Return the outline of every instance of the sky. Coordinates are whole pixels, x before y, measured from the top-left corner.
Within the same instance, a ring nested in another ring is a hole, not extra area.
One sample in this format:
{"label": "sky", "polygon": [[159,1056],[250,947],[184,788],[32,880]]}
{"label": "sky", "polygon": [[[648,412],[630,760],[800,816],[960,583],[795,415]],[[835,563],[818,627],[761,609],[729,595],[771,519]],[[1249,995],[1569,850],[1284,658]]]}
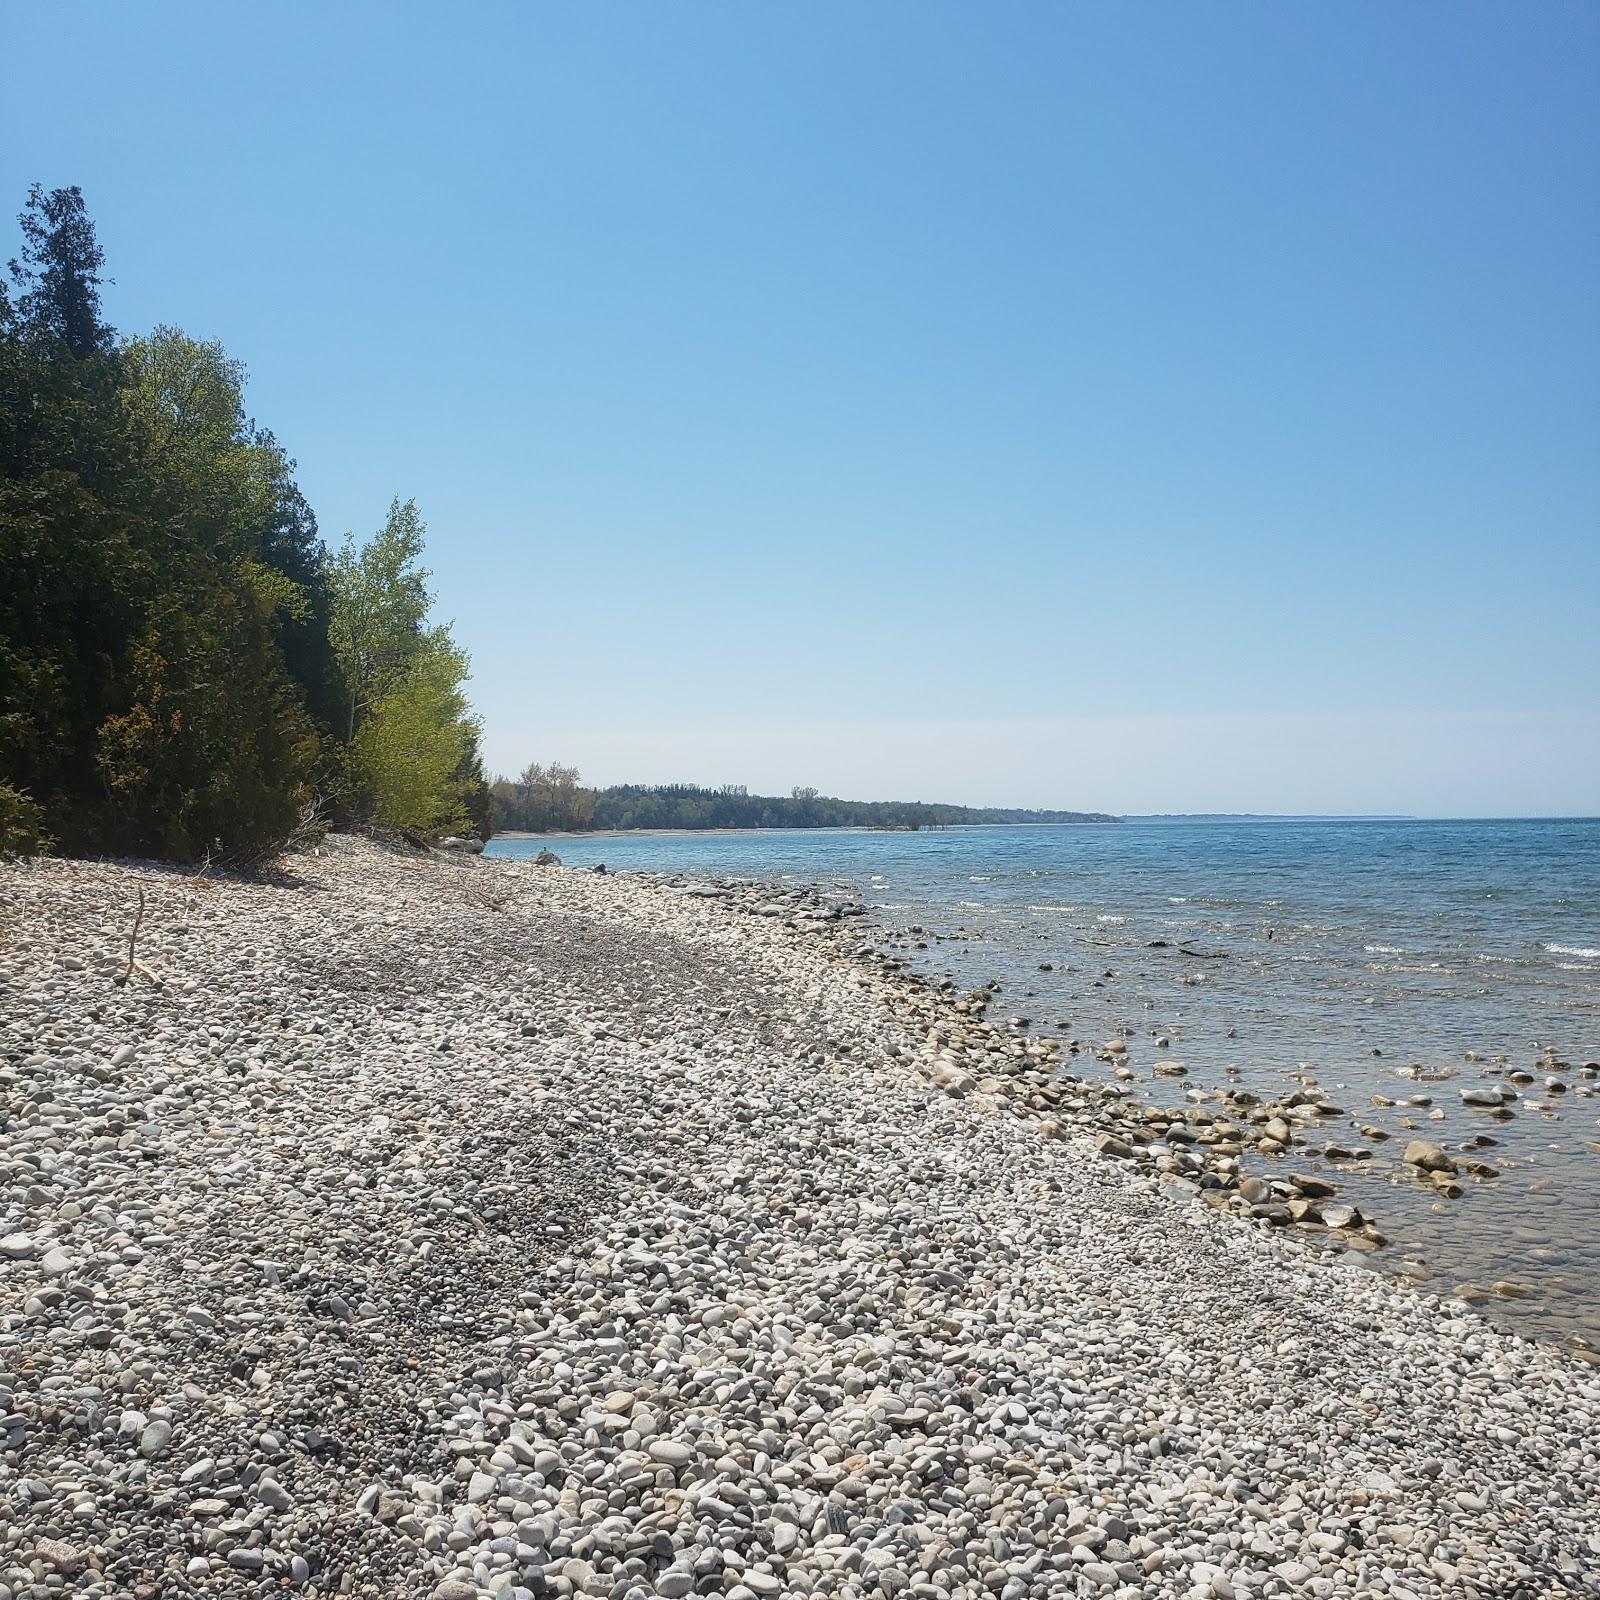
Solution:
{"label": "sky", "polygon": [[593,781],[745,782],[754,790],[1105,810],[1600,814],[1600,8],[1591,4],[1013,4],[40,5],[0,0],[0,205],[19,210],[29,183],[81,185],[107,255],[109,319],[129,334],[163,323],[221,341],[249,370],[248,408],[288,446],[326,537],[376,529],[395,495],[420,503],[439,610],[470,653],[489,766],[564,759]]}

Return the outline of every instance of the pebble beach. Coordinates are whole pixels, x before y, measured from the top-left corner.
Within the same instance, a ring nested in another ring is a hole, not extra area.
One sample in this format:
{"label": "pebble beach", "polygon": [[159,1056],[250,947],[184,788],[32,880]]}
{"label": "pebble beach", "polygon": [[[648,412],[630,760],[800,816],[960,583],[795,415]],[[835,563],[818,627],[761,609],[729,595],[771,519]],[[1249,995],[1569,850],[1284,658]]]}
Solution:
{"label": "pebble beach", "polygon": [[1355,1248],[1317,1248],[1285,1232],[1281,1210],[1357,1245],[1361,1218],[1317,1218],[1314,1192],[1251,1194],[1183,1128],[1127,1126],[1051,1054],[887,959],[849,906],[824,895],[407,852],[338,837],[254,880],[67,860],[0,867],[0,1597],[298,1594],[505,1600],[544,1596],[1013,1600],[1049,1596],[1559,1600],[1600,1594],[1600,1370],[1370,1270]]}

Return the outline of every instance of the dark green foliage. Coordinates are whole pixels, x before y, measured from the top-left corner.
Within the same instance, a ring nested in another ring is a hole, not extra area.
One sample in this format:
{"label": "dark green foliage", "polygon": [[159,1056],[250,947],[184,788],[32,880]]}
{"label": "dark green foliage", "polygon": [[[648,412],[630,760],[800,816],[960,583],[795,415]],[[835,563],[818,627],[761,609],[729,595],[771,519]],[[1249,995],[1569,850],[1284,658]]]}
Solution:
{"label": "dark green foliage", "polygon": [[[313,810],[339,810],[356,767],[349,751],[352,699],[334,646],[334,570],[285,451],[243,414],[243,372],[219,347],[166,328],[122,344],[100,317],[101,252],[78,190],[33,188],[21,220],[23,248],[0,292],[0,847],[17,852],[49,834],[66,850],[254,862],[302,828]],[[459,777],[463,821],[486,828],[488,800],[477,756],[476,727],[458,697],[447,729],[421,729]]]}
{"label": "dark green foliage", "polygon": [[270,492],[255,558],[290,579],[300,589],[304,607],[293,614],[281,612],[276,622],[286,669],[300,686],[306,709],[320,729],[333,733],[339,728],[346,694],[330,637],[333,602],[327,550],[320,539],[316,517],[293,479],[295,463],[284,454],[271,432],[257,429],[254,438],[266,462]]}
{"label": "dark green foliage", "polygon": [[242,373],[215,344],[198,343],[171,329],[159,329],[122,352],[122,399],[136,464],[125,505],[151,582],[145,590],[118,691],[123,703],[96,726],[96,760],[108,804],[96,820],[96,842],[183,858],[211,851],[225,859],[250,858],[292,830],[307,800],[319,746],[301,688],[286,668],[281,636],[285,624],[306,615],[307,598],[296,577],[273,559],[283,553],[298,565],[300,553],[284,544],[274,523],[287,472],[280,451],[263,446],[242,416]]}
{"label": "dark green foliage", "polygon": [[[28,246],[12,268],[20,294],[0,307],[0,705],[0,776],[47,806],[52,830],[66,842],[81,838],[104,799],[96,762],[96,729],[123,701],[121,686],[152,574],[124,499],[136,468],[120,393],[120,362],[111,350],[111,332],[98,323],[98,250],[80,226],[82,206],[35,190],[23,220]],[[60,241],[40,237],[48,218],[65,214],[71,226]]]}
{"label": "dark green foliage", "polygon": [[493,806],[490,788],[485,773],[474,729],[474,736],[463,754],[462,762],[455,775],[455,781],[464,795],[464,806],[471,835],[487,841],[493,833]]}
{"label": "dark green foliage", "polygon": [[19,221],[24,240],[21,256],[10,263],[11,275],[21,290],[16,307],[21,323],[39,336],[61,346],[77,359],[112,353],[115,335],[101,320],[99,289],[103,256],[77,186],[47,191],[34,183]]}

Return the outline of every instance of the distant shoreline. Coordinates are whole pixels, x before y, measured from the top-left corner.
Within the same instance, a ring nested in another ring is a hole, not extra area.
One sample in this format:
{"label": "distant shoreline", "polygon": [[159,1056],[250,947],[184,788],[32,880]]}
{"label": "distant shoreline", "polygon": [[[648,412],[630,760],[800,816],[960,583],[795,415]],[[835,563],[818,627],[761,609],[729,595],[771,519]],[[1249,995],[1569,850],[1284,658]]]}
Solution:
{"label": "distant shoreline", "polygon": [[784,833],[829,835],[939,833],[1007,828],[1075,828],[1095,826],[1119,826],[1129,823],[1163,824],[1247,822],[1258,823],[1410,823],[1423,824],[1496,822],[1557,823],[1594,822],[1600,818],[1584,816],[1488,817],[1432,817],[1414,814],[1168,813],[1097,817],[1079,822],[970,822],[929,825],[916,829],[865,824],[826,824],[811,826],[683,828],[679,827],[572,830],[497,830],[489,840],[587,839],[688,836],[763,836]]}
{"label": "distant shoreline", "polygon": [[987,822],[928,825],[917,829],[863,824],[827,824],[814,826],[760,827],[717,827],[705,828],[673,827],[573,830],[497,830],[488,841],[572,838],[593,839],[633,837],[708,836],[762,836],[782,833],[827,834],[923,834],[998,828],[1114,826],[1122,824],[1122,817],[1106,817],[1084,822],[1062,823]]}
{"label": "distant shoreline", "polygon": [[760,836],[783,833],[828,834],[888,834],[941,833],[985,829],[1120,826],[1128,822],[1166,823],[1187,822],[1407,821],[1426,820],[1412,817],[1350,817],[1333,815],[1213,814],[1130,814],[1126,816],[1107,815],[1078,822],[969,822],[925,825],[917,829],[867,824],[823,824],[812,826],[736,827],[670,827],[526,830],[508,829],[495,831],[489,840],[578,839],[687,836]]}

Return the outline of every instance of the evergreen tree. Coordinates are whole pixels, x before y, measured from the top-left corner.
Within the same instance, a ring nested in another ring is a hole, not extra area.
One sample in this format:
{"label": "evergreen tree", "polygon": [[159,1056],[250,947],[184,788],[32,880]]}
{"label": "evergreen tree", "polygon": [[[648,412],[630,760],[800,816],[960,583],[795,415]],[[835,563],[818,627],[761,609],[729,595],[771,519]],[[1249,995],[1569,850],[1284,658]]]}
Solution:
{"label": "evergreen tree", "polygon": [[35,183],[19,220],[24,242],[20,258],[10,262],[10,270],[21,291],[16,304],[23,324],[35,337],[57,341],[76,359],[111,355],[115,344],[115,333],[101,319],[100,285],[104,257],[78,187],[47,190]]}
{"label": "evergreen tree", "polygon": [[254,860],[292,832],[314,797],[335,795],[344,817],[369,818],[416,834],[490,828],[489,799],[478,750],[478,726],[463,695],[467,661],[444,627],[429,624],[422,523],[413,503],[396,501],[377,538],[330,561],[285,451],[244,413],[242,368],[218,345],[166,327],[122,344],[101,316],[102,254],[78,190],[33,188],[22,218],[23,249],[0,286],[0,853],[33,847],[51,833],[66,849]]}
{"label": "evergreen tree", "polygon": [[122,502],[135,471],[120,393],[113,332],[99,319],[100,253],[77,190],[44,191],[35,185],[21,219],[25,245],[20,259],[9,264],[16,293],[0,296],[0,779],[48,810],[50,830],[69,848],[90,847],[106,799],[96,768],[96,734],[102,719],[116,709],[131,665],[130,647],[148,577]]}
{"label": "evergreen tree", "polygon": [[12,267],[17,292],[0,306],[0,779],[42,808],[49,831],[69,850],[252,857],[295,826],[319,751],[304,692],[285,667],[284,644],[311,607],[298,567],[314,557],[281,530],[294,486],[281,450],[253,432],[242,415],[242,371],[220,349],[167,328],[121,347],[99,316],[101,254],[77,191],[34,189],[23,217],[24,250]]}

